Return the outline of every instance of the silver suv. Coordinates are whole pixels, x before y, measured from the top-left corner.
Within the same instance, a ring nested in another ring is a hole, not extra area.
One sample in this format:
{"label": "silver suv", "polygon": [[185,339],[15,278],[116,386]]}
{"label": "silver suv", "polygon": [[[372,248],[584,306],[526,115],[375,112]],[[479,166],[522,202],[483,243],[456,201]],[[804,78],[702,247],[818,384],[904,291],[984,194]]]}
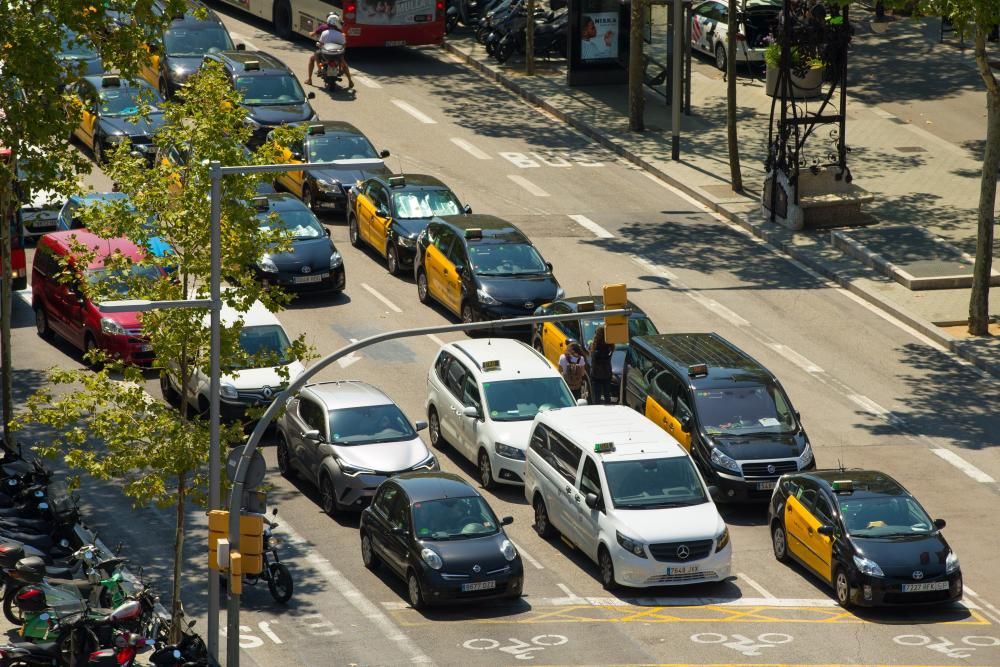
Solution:
{"label": "silver suv", "polygon": [[393,475],[408,471],[439,470],[439,464],[416,432],[427,427],[426,421],[410,422],[399,407],[382,391],[362,381],[334,381],[306,385],[297,396],[290,399],[278,424],[278,464],[282,475],[289,478],[300,473],[318,487],[324,512],[332,516],[341,511],[362,509],[382,481]]}

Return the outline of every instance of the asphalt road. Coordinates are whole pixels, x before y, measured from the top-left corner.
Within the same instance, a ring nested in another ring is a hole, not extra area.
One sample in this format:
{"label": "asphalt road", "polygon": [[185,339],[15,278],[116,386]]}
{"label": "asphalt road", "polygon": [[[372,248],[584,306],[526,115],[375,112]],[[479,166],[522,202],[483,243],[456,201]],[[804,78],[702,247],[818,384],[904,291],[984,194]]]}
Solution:
{"label": "asphalt road", "polygon": [[[711,215],[673,190],[470,72],[436,48],[350,53],[358,88],[357,98],[317,91],[315,107],[323,119],[348,119],[366,132],[378,149],[391,149],[390,166],[438,175],[478,212],[498,214],[518,224],[536,243],[570,296],[609,282],[626,282],[632,299],[665,331],[718,331],[776,372],[800,411],[820,465],[875,468],[891,473],[917,495],[933,516],[948,519],[946,534],[961,559],[969,596],[955,608],[848,613],[838,608],[826,587],[800,569],[775,562],[761,508],[723,508],[734,543],[733,580],[714,585],[639,591],[612,596],[600,587],[595,566],[561,542],[545,542],[534,534],[530,509],[517,489],[485,494],[498,514],[515,516],[509,531],[526,561],[526,596],[518,605],[476,605],[419,613],[408,607],[402,582],[367,571],[361,563],[356,518],[330,519],[320,511],[315,490],[277,475],[273,447],[266,447],[270,483],[297,592],[287,607],[276,606],[263,585],[245,589],[241,626],[242,662],[250,665],[443,664],[773,664],[1000,665],[1000,608],[1000,583],[994,571],[999,479],[1000,390],[996,383],[905,327]],[[351,248],[342,219],[325,218],[346,261],[347,291],[341,298],[302,298],[279,316],[291,335],[305,334],[320,356],[374,332],[454,321],[443,310],[419,305],[413,280],[392,278],[374,254]],[[126,553],[166,590],[173,519],[168,510],[132,510],[114,486],[89,482],[84,493],[94,522],[107,543],[126,542]],[[320,379],[362,379],[385,389],[413,420],[424,418],[425,375],[440,341],[424,337],[369,348],[322,373]],[[28,294],[14,303],[16,391],[20,400],[43,381],[44,368],[79,366],[81,356],[66,345],[45,343],[34,334]],[[222,15],[236,40],[278,56],[304,77],[309,44],[278,41],[264,25]],[[184,598],[190,614],[205,619],[204,518],[192,510]],[[473,478],[472,465],[443,450],[442,467]],[[87,182],[104,189],[108,181],[97,172]],[[159,397],[154,375],[148,391]]]}

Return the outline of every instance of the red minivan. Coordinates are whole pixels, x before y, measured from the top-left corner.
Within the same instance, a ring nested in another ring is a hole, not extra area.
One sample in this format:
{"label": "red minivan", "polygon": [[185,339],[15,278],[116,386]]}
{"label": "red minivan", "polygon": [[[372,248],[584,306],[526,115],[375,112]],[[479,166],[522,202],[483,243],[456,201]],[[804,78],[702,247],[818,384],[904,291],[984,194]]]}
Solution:
{"label": "red minivan", "polygon": [[[33,307],[38,334],[45,339],[57,334],[86,352],[96,347],[129,364],[150,365],[154,356],[148,338],[143,335],[138,312],[104,313],[70,281],[56,279],[61,270],[60,257],[72,256],[73,236],[77,243],[90,248],[96,253],[89,266],[81,270],[77,267],[77,280],[100,281],[105,274],[104,260],[116,251],[135,262],[141,261],[145,255],[135,244],[126,239],[104,239],[84,229],[48,233],[39,238],[34,257],[31,282]],[[154,280],[163,275],[159,268],[135,264],[132,269]]]}

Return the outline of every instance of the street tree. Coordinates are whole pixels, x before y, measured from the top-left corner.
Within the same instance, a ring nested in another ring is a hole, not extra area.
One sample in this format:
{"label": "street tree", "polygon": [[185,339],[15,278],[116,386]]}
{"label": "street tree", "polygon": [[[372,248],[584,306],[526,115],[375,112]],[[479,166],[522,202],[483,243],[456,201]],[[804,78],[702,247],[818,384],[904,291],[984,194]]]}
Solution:
{"label": "street tree", "polygon": [[[0,337],[2,376],[1,388],[4,446],[14,448],[15,440],[9,424],[13,415],[12,399],[12,362],[10,328],[12,302],[10,221],[22,196],[34,189],[56,189],[68,194],[76,185],[76,175],[90,168],[67,141],[76,119],[66,113],[61,90],[65,84],[81,74],[81,63],[63,62],[56,56],[71,36],[99,52],[107,68],[128,74],[136,72],[148,55],[143,47],[151,34],[185,5],[184,0],[166,0],[165,12],[154,12],[154,0],[38,0],[34,1],[10,0],[0,4],[0,146],[10,151],[9,160],[0,160],[0,284]],[[24,176],[19,188],[14,188],[18,163]]]}
{"label": "street tree", "polygon": [[[727,41],[726,69],[727,91],[727,140],[732,190],[736,192],[743,192],[743,187],[739,151],[737,125],[737,109],[736,50],[737,40],[730,37]],[[727,35],[732,36],[739,34],[738,25],[739,12],[741,8],[738,0],[729,0],[728,12]]]}
{"label": "street tree", "polygon": [[[144,313],[141,322],[157,359],[163,396],[176,406],[152,399],[143,389],[145,372],[93,354],[87,360],[97,369],[50,370],[51,383],[73,390],[58,394],[49,386],[30,397],[20,424],[40,423],[54,433],[37,451],[62,457],[68,466],[100,479],[121,481],[123,493],[139,506],[151,503],[175,509],[175,537],[173,553],[172,628],[179,631],[180,589],[187,504],[204,501],[210,448],[206,404],[188,405],[188,391],[175,392],[172,387],[189,387],[195,371],[209,367],[210,340],[207,309],[164,309]],[[251,153],[243,144],[251,136],[239,94],[232,88],[220,64],[210,63],[190,79],[176,102],[164,104],[164,126],[156,133],[156,144],[176,156],[147,167],[144,158],[132,154],[126,140],[112,152],[107,172],[129,198],[82,210],[81,217],[88,229],[103,238],[126,237],[142,248],[170,246],[167,253],[148,253],[137,263],[118,254],[107,260],[101,276],[80,277],[78,269],[87,259],[65,264],[62,279],[75,282],[92,301],[131,299],[178,300],[210,297],[210,184],[208,160],[228,164],[274,164],[280,150],[274,141]],[[256,281],[252,269],[266,253],[287,250],[291,240],[280,225],[262,225],[252,201],[262,175],[227,175],[222,179],[221,218],[223,301],[237,312],[247,312],[257,300],[275,312],[287,302],[288,294]],[[221,368],[235,369],[282,365],[309,355],[302,337],[281,353],[250,358],[239,344],[242,322],[222,323]],[[234,424],[221,429],[223,445],[237,443],[243,436],[242,425]],[[282,144],[288,145],[302,130],[275,130]],[[85,258],[90,251],[81,245],[74,254]],[[150,110],[148,103],[137,110],[138,116]]]}
{"label": "street tree", "polygon": [[630,10],[630,27],[629,42],[628,75],[629,129],[634,132],[644,131],[644,104],[645,100],[644,81],[644,54],[643,54],[645,11],[647,4],[642,0],[632,0]]}

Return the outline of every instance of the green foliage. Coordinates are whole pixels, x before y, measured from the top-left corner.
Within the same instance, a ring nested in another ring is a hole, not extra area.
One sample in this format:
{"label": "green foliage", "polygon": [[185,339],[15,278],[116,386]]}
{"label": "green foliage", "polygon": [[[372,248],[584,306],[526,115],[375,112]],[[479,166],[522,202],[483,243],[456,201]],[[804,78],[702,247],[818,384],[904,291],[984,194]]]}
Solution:
{"label": "green foliage", "polygon": [[918,11],[928,16],[944,16],[949,18],[957,33],[961,36],[969,37],[973,36],[977,28],[989,33],[993,26],[1000,23],[1000,3],[995,0],[920,0],[916,3],[911,0],[890,0],[885,4],[890,7],[917,5]]}
{"label": "green foliage", "polygon": [[[776,42],[771,42],[765,49],[763,55],[764,60],[767,66],[773,68],[779,67],[781,55],[781,45]],[[798,47],[792,47],[791,52],[791,62],[792,68],[800,65],[802,58]],[[813,57],[808,60],[809,69],[816,69],[824,67],[822,59]]]}

